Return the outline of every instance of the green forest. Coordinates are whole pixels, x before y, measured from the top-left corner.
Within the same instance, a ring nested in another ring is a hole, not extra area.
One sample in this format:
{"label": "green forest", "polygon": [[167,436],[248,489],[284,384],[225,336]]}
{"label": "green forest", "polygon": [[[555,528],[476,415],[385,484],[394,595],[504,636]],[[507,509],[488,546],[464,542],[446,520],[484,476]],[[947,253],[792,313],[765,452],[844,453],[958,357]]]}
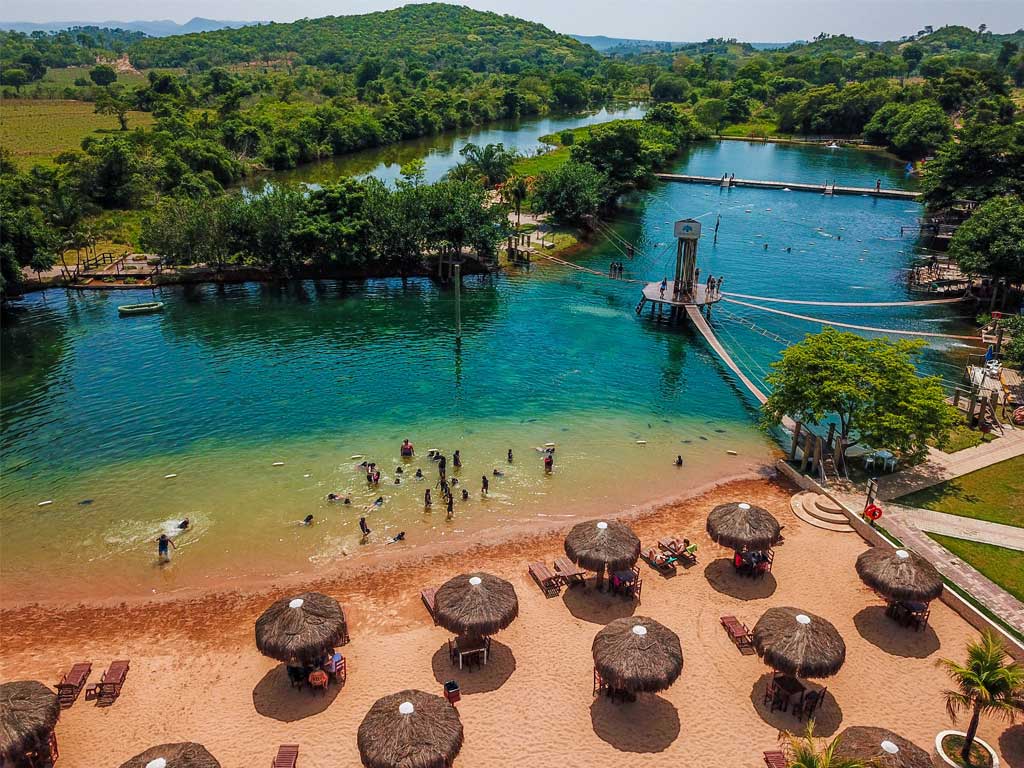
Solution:
{"label": "green forest", "polygon": [[[304,235],[289,236],[288,256],[264,252],[272,245],[252,235],[252,217],[269,214],[270,203],[238,199],[237,186],[252,174],[500,119],[584,109],[617,101],[646,102],[652,107],[643,121],[596,127],[570,146],[567,159],[524,181],[514,180],[514,159],[498,147],[480,148],[436,190],[428,192],[411,167],[402,189],[381,191],[372,184],[340,185],[326,214],[305,190],[276,188],[263,196],[283,209],[358,232],[391,204],[428,212],[428,196],[454,195],[467,205],[490,209],[492,199],[476,190],[499,186],[505,207],[524,204],[575,225],[612,204],[625,189],[646,184],[688,142],[714,134],[857,137],[924,166],[926,201],[937,211],[965,198],[979,203],[1006,198],[997,216],[1016,215],[1023,184],[1024,125],[1019,117],[1024,83],[1024,32],[1003,35],[960,27],[924,28],[904,40],[869,44],[840,34],[768,52],[731,40],[711,40],[667,50],[612,49],[608,55],[533,22],[458,6],[426,4],[358,16],[341,16],[161,38],[88,27],[53,33],[0,32],[0,72],[6,127],[0,155],[0,272],[5,290],[23,280],[23,269],[46,269],[69,250],[113,236],[104,230],[115,217],[137,222],[131,243],[181,263],[252,264],[279,274],[292,274],[297,261],[325,264],[338,233],[315,245]],[[80,106],[114,121],[115,128],[89,132],[75,149],[55,148],[44,165],[25,164],[19,139],[35,132],[29,107],[48,104]],[[192,216],[197,233],[211,217],[228,229],[222,243],[189,249],[172,244],[167,219]],[[372,264],[375,272],[411,268],[390,246],[345,240],[348,266]],[[463,238],[437,234],[437,242],[474,244],[487,254],[504,235],[504,217],[471,216],[475,233]],[[1010,278],[1004,258],[987,266]],[[124,55],[135,69],[127,72],[113,63]],[[308,222],[298,221],[287,232],[309,232]],[[412,260],[422,258],[422,247],[409,246]]]}

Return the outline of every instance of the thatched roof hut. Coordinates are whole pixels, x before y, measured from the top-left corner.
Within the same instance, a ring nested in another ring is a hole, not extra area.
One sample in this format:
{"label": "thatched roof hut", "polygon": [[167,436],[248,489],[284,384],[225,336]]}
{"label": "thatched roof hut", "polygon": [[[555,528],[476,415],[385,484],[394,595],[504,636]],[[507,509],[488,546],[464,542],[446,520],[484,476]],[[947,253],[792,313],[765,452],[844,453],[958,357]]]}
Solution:
{"label": "thatched roof hut", "polygon": [[646,617],[634,616],[614,620],[598,632],[593,641],[592,650],[596,668],[604,682],[614,689],[635,692],[657,692],[667,688],[680,676],[683,665],[683,657],[679,638],[676,634],[658,622]]}
{"label": "thatched roof hut", "polygon": [[839,745],[836,751],[837,757],[864,761],[875,768],[932,768],[933,763],[927,752],[908,740],[886,729],[874,727],[854,726],[846,729],[839,735]]}
{"label": "thatched roof hut", "polygon": [[60,715],[61,710],[57,694],[42,683],[35,681],[17,681],[0,684],[0,754],[1,762],[14,762],[28,751],[34,751],[47,744]]}
{"label": "thatched roof hut", "polygon": [[932,564],[916,553],[903,549],[893,549],[883,546],[875,546],[862,553],[856,561],[856,571],[865,584],[889,600],[927,603],[939,597],[944,587],[942,577]]}
{"label": "thatched roof hut", "polygon": [[793,607],[780,607],[767,610],[753,628],[753,644],[758,654],[770,667],[790,675],[808,678],[828,677],[835,674],[844,664],[846,652],[845,643],[834,626],[825,619]]}
{"label": "thatched roof hut", "polygon": [[487,573],[460,574],[446,582],[436,591],[434,617],[438,624],[461,636],[482,637],[491,635],[508,626],[518,615],[518,599],[513,585],[505,580]]}
{"label": "thatched roof hut", "polygon": [[203,745],[191,742],[171,743],[155,746],[139,754],[122,764],[119,768],[220,768],[220,764],[206,749]]}
{"label": "thatched roof hut", "polygon": [[764,551],[781,541],[781,528],[778,522],[767,510],[744,502],[736,502],[716,506],[708,516],[706,528],[709,535],[716,543],[738,551],[745,547],[750,550]]}
{"label": "thatched roof hut", "polygon": [[579,523],[573,527],[565,538],[564,547],[567,556],[580,567],[598,572],[598,585],[602,583],[605,569],[614,571],[632,567],[638,559],[640,550],[640,541],[630,527],[620,522],[591,520]]}
{"label": "thatched roof hut", "polygon": [[357,741],[362,763],[366,768],[448,768],[459,752],[463,743],[463,727],[457,710],[444,698],[417,690],[406,690],[383,698],[374,703],[358,728]]}
{"label": "thatched roof hut", "polygon": [[347,633],[344,614],[338,602],[329,596],[314,592],[309,592],[279,600],[269,607],[258,619],[255,626],[255,637],[258,650],[266,656],[288,663],[294,660],[306,664],[317,664]]}

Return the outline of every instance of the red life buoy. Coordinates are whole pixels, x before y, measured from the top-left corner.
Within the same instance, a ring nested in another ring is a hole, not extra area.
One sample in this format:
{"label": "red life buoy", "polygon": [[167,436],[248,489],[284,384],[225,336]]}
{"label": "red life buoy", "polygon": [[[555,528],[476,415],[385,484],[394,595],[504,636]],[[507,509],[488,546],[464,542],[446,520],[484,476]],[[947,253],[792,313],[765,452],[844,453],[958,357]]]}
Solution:
{"label": "red life buoy", "polygon": [[873,521],[877,521],[883,514],[883,510],[878,506],[874,504],[870,504],[864,511],[864,515]]}

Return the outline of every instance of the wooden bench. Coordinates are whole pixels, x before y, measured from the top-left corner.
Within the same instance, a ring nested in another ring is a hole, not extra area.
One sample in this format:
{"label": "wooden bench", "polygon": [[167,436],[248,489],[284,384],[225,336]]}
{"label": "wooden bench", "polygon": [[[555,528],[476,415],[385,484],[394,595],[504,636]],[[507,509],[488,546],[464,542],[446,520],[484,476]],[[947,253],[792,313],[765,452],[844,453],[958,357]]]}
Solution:
{"label": "wooden bench", "polygon": [[555,568],[559,575],[567,585],[584,584],[586,576],[586,571],[577,566],[567,557],[563,556],[555,559],[554,564]]}
{"label": "wooden bench", "polygon": [[295,768],[297,761],[299,750],[299,745],[295,744],[280,745],[278,751],[272,762],[271,768]]}
{"label": "wooden bench", "polygon": [[752,637],[747,627],[734,616],[722,616],[720,619],[721,624],[726,630],[730,638],[738,648],[743,649],[752,647]]}
{"label": "wooden bench", "polygon": [[420,594],[421,600],[432,619],[436,620],[434,616],[435,610],[435,599],[437,588],[430,587],[421,590]]}
{"label": "wooden bench", "polygon": [[537,562],[529,565],[529,573],[547,597],[557,596],[560,592],[561,586],[561,579],[547,565],[542,562]]}
{"label": "wooden bench", "polygon": [[91,662],[81,662],[73,665],[69,672],[62,676],[61,680],[56,686],[61,709],[65,709],[70,707],[77,699],[91,672],[92,666]]}
{"label": "wooden bench", "polygon": [[85,695],[86,700],[96,699],[98,706],[111,706],[119,696],[130,667],[129,660],[115,660],[102,675],[100,682],[86,688]]}

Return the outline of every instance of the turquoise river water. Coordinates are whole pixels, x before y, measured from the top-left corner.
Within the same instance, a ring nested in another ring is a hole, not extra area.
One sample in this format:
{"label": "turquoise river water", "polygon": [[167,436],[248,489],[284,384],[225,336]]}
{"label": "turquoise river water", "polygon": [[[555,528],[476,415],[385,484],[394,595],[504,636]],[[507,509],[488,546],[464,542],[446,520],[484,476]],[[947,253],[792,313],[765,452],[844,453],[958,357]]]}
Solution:
{"label": "turquoise river water", "polygon": [[[530,271],[467,280],[462,293],[463,339],[453,340],[454,294],[426,281],[170,287],[155,291],[167,309],[158,315],[120,319],[116,306],[149,297],[141,292],[45,292],[20,299],[5,315],[3,329],[2,467],[0,560],[4,603],[164,594],[312,574],[383,552],[458,545],[589,515],[610,514],[765,465],[779,450],[758,428],[752,400],[690,331],[668,331],[634,315],[639,287],[543,262]],[[612,237],[571,258],[603,272],[613,258],[626,261],[627,276],[661,279],[674,255],[671,221],[697,215],[706,226],[698,257],[702,272],[726,275],[724,289],[763,296],[842,301],[907,300],[903,271],[915,255],[915,243],[899,238],[899,226],[914,222],[920,207],[907,201],[662,183],[632,199],[613,224],[618,234],[638,246],[634,260],[625,259]],[[841,184],[905,186],[899,162],[864,152],[728,141],[698,145],[677,163],[679,172],[802,181],[834,178]],[[760,380],[783,345],[821,326],[733,305],[716,308],[715,327],[742,367]],[[408,463],[395,486],[399,443],[409,436],[422,456],[427,448],[461,449],[464,465],[458,476],[471,495],[448,522],[436,489],[433,512],[424,512],[422,492],[436,482],[435,465],[423,458]],[[866,325],[957,333],[961,327],[957,309],[931,308],[798,308],[798,313]],[[924,367],[952,380],[964,348],[953,340],[931,346]],[[186,515],[193,521],[167,566],[157,566],[155,537]],[[379,489],[366,486],[356,456],[378,462],[385,475]],[[557,444],[555,472],[545,476],[536,446]],[[361,543],[357,523],[364,513],[374,534]],[[325,501],[331,491],[351,496],[351,507]],[[407,540],[390,548],[384,541],[402,529]],[[718,215],[722,219],[717,246],[709,237]],[[481,475],[490,477],[490,495],[480,494]],[[743,324],[745,320],[775,335],[770,338]],[[307,513],[315,516],[312,527],[297,524]],[[414,468],[423,467],[427,480],[413,480]],[[306,177],[328,178],[323,166]]]}

